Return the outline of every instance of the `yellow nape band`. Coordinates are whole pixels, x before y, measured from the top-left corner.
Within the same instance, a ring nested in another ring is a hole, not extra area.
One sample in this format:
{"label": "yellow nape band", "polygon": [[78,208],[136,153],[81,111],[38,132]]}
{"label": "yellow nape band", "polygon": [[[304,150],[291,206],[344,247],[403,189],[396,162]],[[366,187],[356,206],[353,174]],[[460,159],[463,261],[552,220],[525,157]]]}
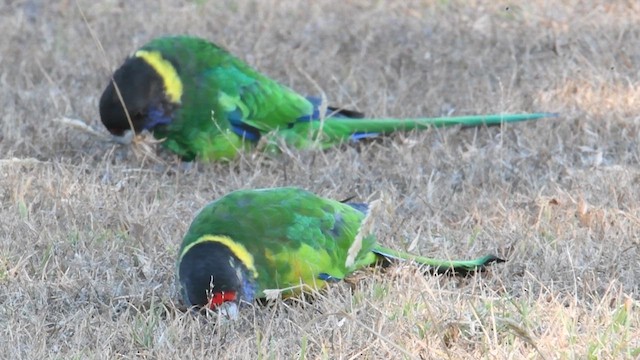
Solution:
{"label": "yellow nape band", "polygon": [[208,235],[204,235],[185,247],[182,252],[180,258],[182,258],[194,246],[207,242],[213,242],[221,244],[230,250],[235,256],[248,270],[252,272],[254,277],[259,276],[255,266],[253,255],[249,253],[245,246],[237,242],[233,241],[230,237],[224,236]]}
{"label": "yellow nape band", "polygon": [[138,50],[133,56],[141,58],[146,62],[159,74],[163,81],[166,95],[172,103],[180,103],[183,90],[183,84],[174,66],[167,60],[163,58],[160,52],[154,51]]}

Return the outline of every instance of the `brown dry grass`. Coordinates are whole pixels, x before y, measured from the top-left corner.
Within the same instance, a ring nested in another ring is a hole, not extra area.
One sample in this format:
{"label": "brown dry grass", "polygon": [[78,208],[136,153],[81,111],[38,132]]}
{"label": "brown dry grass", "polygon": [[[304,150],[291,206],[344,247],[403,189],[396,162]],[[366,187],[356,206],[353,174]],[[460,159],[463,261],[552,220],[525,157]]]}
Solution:
{"label": "brown dry grass", "polygon": [[[633,358],[640,355],[640,169],[639,120],[640,8],[636,1],[531,1],[508,5],[489,1],[407,1],[403,2],[329,1],[206,1],[178,4],[168,1],[81,1],[80,5],[108,54],[103,58],[73,2],[26,0],[0,3],[1,116],[0,133],[0,345],[4,358],[304,358]],[[131,150],[53,120],[66,116],[83,119],[100,130],[96,104],[110,72],[131,51],[155,35],[184,32],[204,36],[222,44],[269,75],[305,93],[318,93],[312,78],[334,103],[349,105],[375,115],[406,116],[517,111],[559,111],[561,118],[495,128],[434,130],[321,153],[290,153],[273,159],[255,153],[230,164],[199,165],[186,172],[167,155],[161,163],[134,156]],[[510,259],[487,274],[466,279],[425,277],[408,263],[383,271],[358,272],[354,287],[341,283],[320,294],[310,305],[291,302],[245,310],[239,322],[219,324],[181,312],[174,279],[174,262],[179,242],[195,211],[212,199],[234,189],[296,184],[332,198],[356,195],[363,201],[383,190],[391,201],[378,227],[382,243],[437,257],[475,257],[492,251]]]}

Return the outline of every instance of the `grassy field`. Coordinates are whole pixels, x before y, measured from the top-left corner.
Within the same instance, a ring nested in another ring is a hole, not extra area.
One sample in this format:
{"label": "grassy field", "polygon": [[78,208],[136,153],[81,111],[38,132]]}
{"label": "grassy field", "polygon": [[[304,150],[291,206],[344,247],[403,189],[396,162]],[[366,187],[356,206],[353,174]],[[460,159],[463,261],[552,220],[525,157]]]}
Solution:
{"label": "grassy field", "polygon": [[[584,0],[515,2],[473,1],[195,1],[178,5],[172,1],[21,1],[0,3],[0,115],[0,345],[2,358],[91,358],[376,359],[381,358],[484,359],[619,359],[640,357],[640,79],[640,5],[635,1]],[[104,134],[96,105],[110,74],[128,54],[154,36],[186,32],[214,40],[270,76],[308,95],[324,92],[331,101],[379,116],[396,116],[549,111],[560,112],[561,117],[492,128],[428,130],[323,152],[291,152],[275,158],[253,153],[229,164],[199,164],[188,171],[166,152],[155,159],[59,121],[63,117],[80,119]],[[372,200],[384,192],[388,202],[376,229],[383,244],[433,257],[466,259],[494,252],[509,261],[470,278],[426,277],[411,263],[359,272],[348,282],[337,284],[308,301],[290,301],[244,309],[238,322],[223,323],[185,313],[174,281],[174,264],[180,240],[196,211],[206,203],[234,189],[298,185],[328,197]],[[104,56],[87,28],[92,28],[105,50]]]}

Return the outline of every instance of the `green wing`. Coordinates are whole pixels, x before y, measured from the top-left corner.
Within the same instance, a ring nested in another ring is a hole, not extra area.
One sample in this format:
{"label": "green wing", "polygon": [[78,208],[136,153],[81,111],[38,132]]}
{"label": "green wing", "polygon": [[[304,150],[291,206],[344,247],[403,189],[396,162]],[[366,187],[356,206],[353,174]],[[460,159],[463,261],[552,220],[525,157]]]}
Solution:
{"label": "green wing", "polygon": [[347,266],[349,251],[364,219],[364,213],[348,205],[328,199],[321,198],[312,193],[296,188],[278,188],[273,189],[239,191],[229,194],[205,207],[193,222],[182,244],[182,250],[204,235],[227,236],[253,256],[254,267],[258,274],[258,296],[262,297],[264,289],[284,289],[297,286],[289,294],[296,293],[302,284],[315,288],[322,288],[326,280],[342,278],[364,263],[369,263],[373,255],[372,250],[375,240],[372,236],[365,236],[351,266]]}
{"label": "green wing", "polygon": [[262,134],[280,128],[286,128],[298,118],[310,115],[313,111],[313,105],[301,95],[254,70],[245,63],[218,46],[203,39],[185,36],[159,38],[143,46],[143,50],[160,51],[163,57],[173,63],[183,84],[183,93],[180,106],[172,123],[164,128],[154,132],[157,137],[166,139],[164,145],[173,151],[187,158],[199,156],[204,160],[230,159],[235,157],[237,153],[245,148],[245,140],[257,140]]}
{"label": "green wing", "polygon": [[226,121],[232,124],[237,123],[266,132],[288,126],[300,117],[311,114],[313,110],[312,104],[305,98],[288,88],[254,71],[234,57],[233,60],[223,66],[211,69],[205,74],[208,83],[219,84],[217,100]]}

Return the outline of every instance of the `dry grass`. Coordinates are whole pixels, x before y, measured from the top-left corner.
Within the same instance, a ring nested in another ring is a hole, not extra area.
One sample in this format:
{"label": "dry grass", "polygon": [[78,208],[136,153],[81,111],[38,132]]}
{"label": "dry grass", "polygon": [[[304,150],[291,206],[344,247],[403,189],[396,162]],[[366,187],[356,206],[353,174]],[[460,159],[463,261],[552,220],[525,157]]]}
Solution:
{"label": "dry grass", "polygon": [[[81,1],[80,5],[107,52],[106,60],[98,51],[73,1],[45,2],[26,0],[0,4],[1,123],[0,132],[0,345],[6,358],[298,358],[515,358],[635,358],[640,356],[640,169],[639,120],[640,8],[636,1],[533,1],[510,6],[490,1],[408,1],[404,2],[328,1],[202,1],[177,5],[169,1]],[[54,120],[63,117],[80,118],[101,131],[96,104],[109,74],[127,54],[155,35],[186,32],[218,41],[266,73],[304,93],[318,93],[312,78],[334,103],[349,105],[376,115],[406,116],[521,111],[559,111],[561,118],[495,128],[433,130],[320,153],[291,152],[275,159],[254,153],[230,164],[198,165],[187,171],[164,153],[160,162],[137,156],[130,149]],[[383,243],[433,256],[467,258],[495,252],[510,259],[487,274],[465,279],[424,276],[409,264],[358,273],[352,284],[337,284],[308,304],[290,302],[244,310],[240,322],[217,324],[181,311],[174,279],[174,263],[178,244],[196,209],[234,188],[298,185],[330,197],[368,199],[383,190],[391,201],[377,227]]]}

